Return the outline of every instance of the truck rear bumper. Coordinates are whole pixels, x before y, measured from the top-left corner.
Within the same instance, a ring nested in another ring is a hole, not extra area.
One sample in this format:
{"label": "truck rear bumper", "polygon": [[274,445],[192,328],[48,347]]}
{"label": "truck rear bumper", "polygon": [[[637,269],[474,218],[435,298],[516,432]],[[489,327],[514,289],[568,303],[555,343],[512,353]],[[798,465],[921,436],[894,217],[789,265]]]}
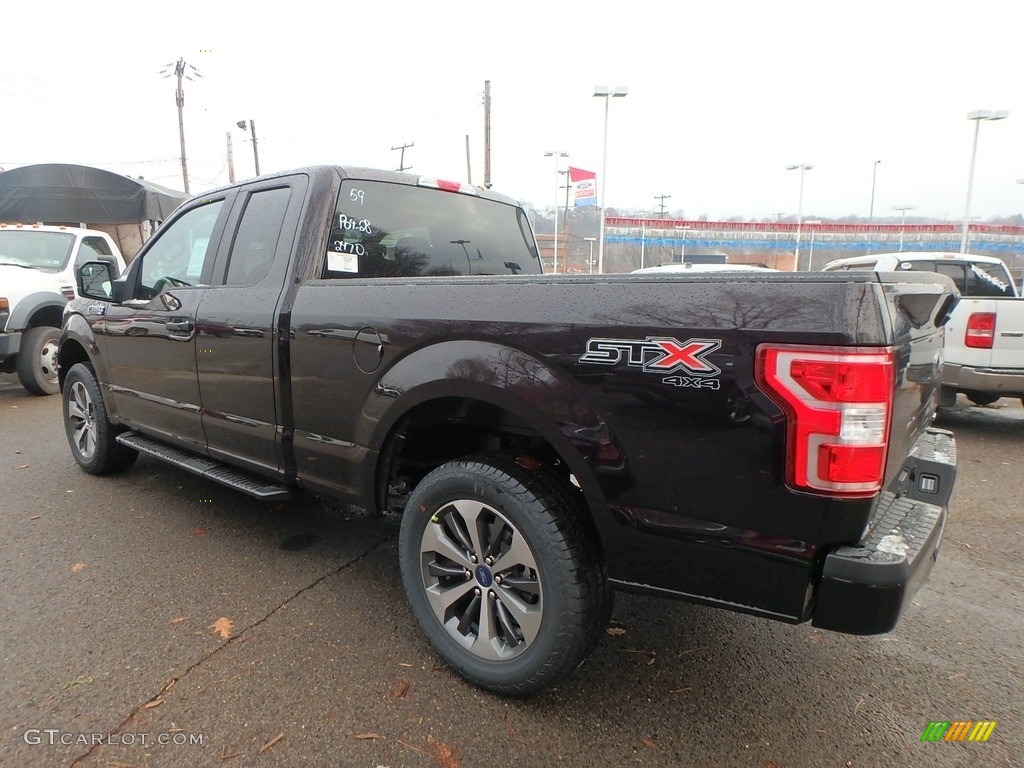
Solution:
{"label": "truck rear bumper", "polygon": [[895,626],[904,608],[928,576],[937,557],[956,471],[956,450],[952,432],[930,428],[920,439],[892,488],[881,495],[864,538],[855,545],[839,547],[826,556],[812,615],[812,624],[823,629],[862,635],[885,633]]}
{"label": "truck rear bumper", "polygon": [[1024,369],[1003,369],[981,368],[945,363],[942,369],[942,385],[958,390],[969,390],[993,393],[1004,393],[1008,396],[1024,395]]}

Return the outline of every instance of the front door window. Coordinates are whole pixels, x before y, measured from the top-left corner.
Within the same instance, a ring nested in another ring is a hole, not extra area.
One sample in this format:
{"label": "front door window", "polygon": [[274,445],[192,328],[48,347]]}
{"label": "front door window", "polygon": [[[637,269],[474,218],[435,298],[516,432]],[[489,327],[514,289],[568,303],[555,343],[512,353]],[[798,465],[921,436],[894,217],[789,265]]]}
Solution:
{"label": "front door window", "polygon": [[174,222],[159,238],[145,254],[141,274],[139,298],[152,298],[169,288],[193,286],[208,283],[208,274],[213,255],[209,243],[224,200],[219,200],[188,212]]}

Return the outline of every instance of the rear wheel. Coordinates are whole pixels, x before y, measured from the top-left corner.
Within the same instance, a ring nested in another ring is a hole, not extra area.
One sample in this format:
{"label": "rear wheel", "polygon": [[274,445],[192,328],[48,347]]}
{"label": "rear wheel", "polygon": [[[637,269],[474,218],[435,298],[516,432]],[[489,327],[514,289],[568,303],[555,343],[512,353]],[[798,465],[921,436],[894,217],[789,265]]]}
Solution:
{"label": "rear wheel", "polygon": [[983,406],[992,404],[999,400],[1001,396],[997,394],[975,391],[968,391],[964,394],[969,400],[977,405]]}
{"label": "rear wheel", "polygon": [[508,455],[487,454],[451,462],[430,472],[412,491],[403,516],[399,545],[403,583],[417,621],[435,648],[459,674],[481,687],[506,695],[529,695],[568,675],[586,656],[606,622],[609,599],[593,533],[586,527],[573,494],[559,479],[525,460],[522,466]]}
{"label": "rear wheel", "polygon": [[63,394],[63,414],[67,439],[76,462],[89,474],[102,475],[125,470],[134,463],[138,455],[136,451],[116,442],[116,437],[120,430],[109,421],[96,377],[91,367],[83,363],[77,363],[70,369],[65,380]]}
{"label": "rear wheel", "polygon": [[36,395],[52,395],[59,391],[57,364],[57,357],[60,329],[52,326],[40,326],[25,330],[17,359],[17,372],[20,383],[29,392]]}

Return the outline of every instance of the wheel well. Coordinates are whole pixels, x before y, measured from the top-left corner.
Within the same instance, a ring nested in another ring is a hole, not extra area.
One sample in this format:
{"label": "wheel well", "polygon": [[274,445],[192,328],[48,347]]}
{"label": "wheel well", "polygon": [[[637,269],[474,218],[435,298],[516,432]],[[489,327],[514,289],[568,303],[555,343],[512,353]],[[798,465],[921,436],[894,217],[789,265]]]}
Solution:
{"label": "wheel well", "polygon": [[413,408],[394,425],[382,447],[377,470],[377,502],[380,510],[401,511],[409,493],[422,478],[437,466],[461,457],[486,451],[498,451],[531,457],[549,468],[575,492],[580,490],[572,482],[568,465],[553,446],[533,428],[515,415],[493,404],[466,398],[442,398],[422,403]]}
{"label": "wheel well", "polygon": [[74,364],[78,363],[89,363],[89,357],[84,348],[81,344],[75,341],[67,341],[62,345],[58,354],[58,373],[60,386],[62,391],[67,373]]}
{"label": "wheel well", "polygon": [[26,328],[45,326],[49,326],[59,328],[62,326],[63,314],[63,307],[51,306],[47,306],[39,309],[34,312],[26,325]]}

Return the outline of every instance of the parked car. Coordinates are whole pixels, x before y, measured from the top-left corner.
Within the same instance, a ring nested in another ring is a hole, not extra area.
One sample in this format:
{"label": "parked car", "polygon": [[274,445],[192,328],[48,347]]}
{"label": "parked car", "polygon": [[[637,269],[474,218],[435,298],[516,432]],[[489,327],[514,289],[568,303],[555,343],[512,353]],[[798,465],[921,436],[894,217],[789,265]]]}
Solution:
{"label": "parked car", "polygon": [[76,297],[76,268],[86,262],[100,260],[109,264],[111,274],[116,277],[125,265],[117,246],[108,234],[100,231],[71,227],[0,223],[0,371],[8,373],[17,372],[19,380],[26,390],[37,395],[56,394],[59,390],[56,356],[63,310],[67,301]]}
{"label": "parked car", "polygon": [[887,253],[841,259],[829,263],[822,269],[828,272],[858,270],[913,272],[923,271],[940,273],[951,278],[962,296],[946,326],[940,406],[953,406],[957,393],[962,393],[975,404],[984,405],[993,403],[1002,397],[1021,397],[1024,403],[1024,304],[1004,262],[996,257],[946,252],[932,253]]}

